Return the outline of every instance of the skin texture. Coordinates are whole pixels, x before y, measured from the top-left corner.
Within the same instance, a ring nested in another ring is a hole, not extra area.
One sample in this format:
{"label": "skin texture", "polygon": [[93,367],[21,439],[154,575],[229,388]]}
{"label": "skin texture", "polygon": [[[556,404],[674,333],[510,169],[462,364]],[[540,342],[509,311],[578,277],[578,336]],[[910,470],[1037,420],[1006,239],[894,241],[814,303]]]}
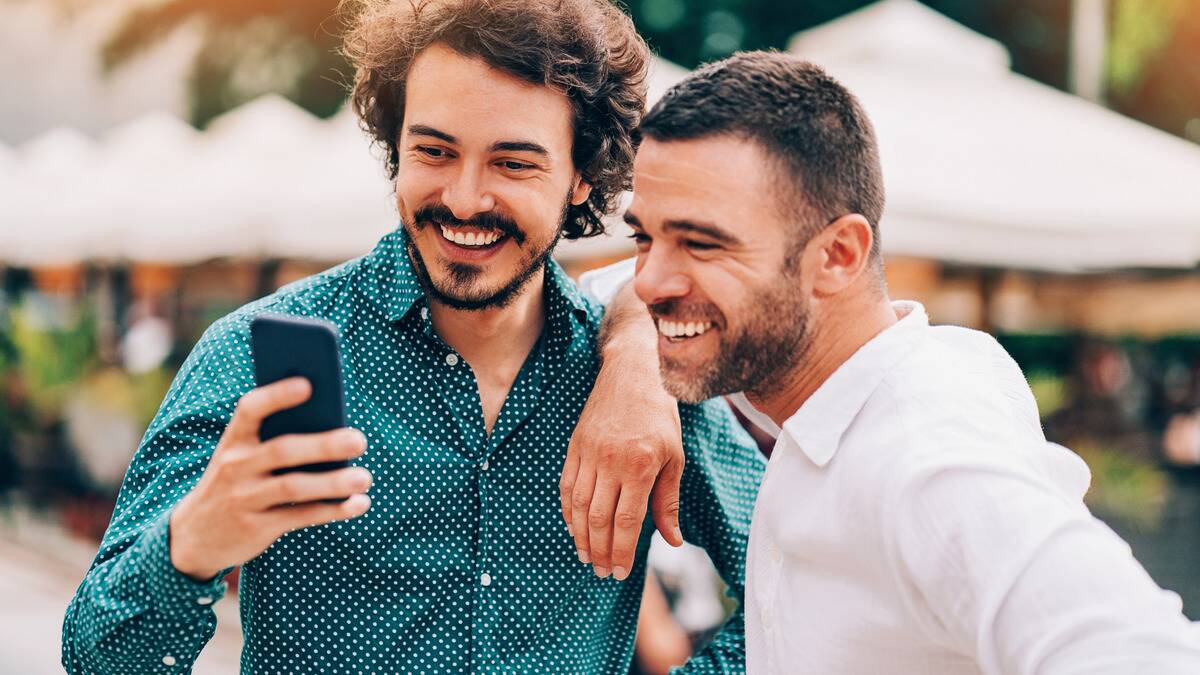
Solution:
{"label": "skin texture", "polygon": [[[279,436],[263,444],[258,438],[261,421],[271,413],[298,405],[308,398],[312,388],[304,378],[290,378],[248,391],[240,400],[206,470],[197,485],[172,512],[170,519],[170,557],[175,568],[196,580],[210,580],[223,569],[238,565],[258,555],[287,531],[359,516],[367,511],[371,501],[365,493],[371,484],[371,474],[363,467],[351,467],[327,473],[312,474],[299,472],[273,476],[272,470],[323,461],[349,460],[364,453],[367,441],[358,430],[342,429],[315,434]],[[317,499],[350,497],[340,504],[308,503]]]}
{"label": "skin texture", "polygon": [[560,499],[566,523],[575,540],[580,562],[591,563],[597,576],[606,577],[610,573],[622,581],[629,575],[648,502],[657,528],[667,542],[678,547],[683,541],[679,526],[679,486],[685,462],[677,403],[664,389],[658,374],[658,360],[655,350],[656,331],[639,299],[626,287],[608,309],[600,338],[603,366],[571,439],[560,483]]}
{"label": "skin texture", "polygon": [[[558,238],[567,194],[572,204],[584,203],[591,189],[578,175],[571,159],[572,135],[570,104],[565,95],[550,88],[532,85],[491,67],[481,60],[463,56],[442,45],[432,45],[414,60],[406,86],[406,116],[399,143],[400,161],[396,185],[397,207],[431,283],[440,293],[462,299],[485,298],[504,288],[528,269],[529,263]],[[539,267],[506,305],[466,311],[434,299],[429,303],[433,323],[440,336],[471,365],[478,381],[486,428],[490,431],[523,362],[539,336],[544,320],[543,273]],[[470,231],[484,231],[469,224],[495,213],[514,222],[521,235],[506,237],[486,259],[467,263],[450,251],[438,225],[414,223],[414,215],[424,207],[442,205]],[[455,283],[453,265],[471,266],[476,270],[467,284]],[[541,151],[508,149],[519,145],[539,147]]]}
{"label": "skin texture", "polygon": [[[635,230],[639,253],[634,288],[656,319],[690,318],[659,313],[658,306],[705,306],[715,309],[713,330],[677,343],[659,335],[658,348],[667,388],[686,394],[691,381],[719,367],[730,351],[721,349],[723,332],[732,338],[764,338],[764,344],[782,340],[795,346],[788,359],[772,363],[767,375],[734,388],[702,392],[710,396],[744,389],[753,404],[781,425],[857,349],[897,320],[870,258],[873,237],[869,223],[859,214],[846,214],[825,225],[799,222],[800,214],[789,215],[775,187],[779,170],[760,146],[733,136],[717,135],[696,140],[661,142],[649,139],[642,144],[635,163],[634,196],[627,218]],[[804,313],[805,335],[771,334],[770,320],[785,323],[797,317],[781,317],[779,313]],[[817,230],[799,251],[798,267],[789,271],[786,261],[804,232]],[[704,232],[677,223],[702,223]],[[762,298],[776,298],[780,304],[763,305]]]}

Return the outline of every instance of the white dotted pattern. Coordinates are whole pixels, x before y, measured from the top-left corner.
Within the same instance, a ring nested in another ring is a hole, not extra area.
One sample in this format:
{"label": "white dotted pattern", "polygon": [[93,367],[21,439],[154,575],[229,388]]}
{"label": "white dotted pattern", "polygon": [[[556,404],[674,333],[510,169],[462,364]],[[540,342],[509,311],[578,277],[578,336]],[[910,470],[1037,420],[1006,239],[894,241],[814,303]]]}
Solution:
{"label": "white dotted pattern", "polygon": [[[629,580],[599,579],[579,561],[561,517],[557,485],[569,438],[599,369],[594,344],[602,309],[583,298],[555,263],[547,268],[547,324],[540,339],[518,375],[490,437],[486,434],[474,375],[432,330],[421,289],[404,251],[404,234],[401,228],[384,237],[371,253],[290,285],[213,323],[185,361],[127,472],[112,521],[95,561],[66,613],[62,661],[69,673],[166,672],[189,668],[216,628],[211,605],[225,593],[224,582],[197,583],[173,570],[169,557],[168,512],[198,481],[239,397],[255,385],[247,331],[251,317],[264,310],[330,319],[340,331],[349,422],[368,438],[368,450],[356,462],[374,475],[372,508],[361,518],[290,532],[242,569],[240,595],[245,640],[243,673],[443,672],[624,673],[630,662],[652,525],[647,521]],[[705,548],[740,603],[749,519],[764,463],[723,403],[681,406],[687,462],[681,489],[681,524],[686,539]],[[743,623],[740,608],[704,652],[690,662],[683,672],[736,672],[744,669]]]}

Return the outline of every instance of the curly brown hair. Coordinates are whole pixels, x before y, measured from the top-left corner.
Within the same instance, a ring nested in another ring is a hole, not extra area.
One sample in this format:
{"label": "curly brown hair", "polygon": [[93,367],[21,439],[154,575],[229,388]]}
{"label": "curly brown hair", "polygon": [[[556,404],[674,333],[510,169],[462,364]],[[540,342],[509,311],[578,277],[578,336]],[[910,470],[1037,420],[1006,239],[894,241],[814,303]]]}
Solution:
{"label": "curly brown hair", "polygon": [[644,111],[649,50],[627,14],[607,0],[344,0],[342,8],[356,17],[346,37],[343,50],[357,69],[351,100],[365,130],[386,150],[388,175],[395,180],[399,159],[397,144],[404,115],[406,76],[417,53],[438,42],[463,55],[482,59],[491,66],[526,81],[555,88],[567,96],[574,112],[572,162],[592,188],[587,202],[569,207],[562,233],[567,240],[604,233],[603,217],[615,208],[618,195],[631,187],[632,164],[636,150],[634,131]]}

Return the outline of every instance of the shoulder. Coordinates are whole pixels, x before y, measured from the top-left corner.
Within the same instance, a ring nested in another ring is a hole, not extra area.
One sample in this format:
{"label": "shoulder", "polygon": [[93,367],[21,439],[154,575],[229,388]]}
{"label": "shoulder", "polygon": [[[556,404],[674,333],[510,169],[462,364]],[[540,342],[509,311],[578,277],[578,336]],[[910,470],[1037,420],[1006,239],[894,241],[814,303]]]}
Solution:
{"label": "shoulder", "polygon": [[1070,452],[1046,442],[1034,398],[1017,364],[990,335],[961,328],[935,327],[921,344],[889,371],[841,440],[844,453],[834,461],[848,462],[872,500],[905,492],[935,476],[990,472],[1076,485],[1078,468]]}
{"label": "shoulder", "polygon": [[254,317],[265,312],[273,312],[332,320],[342,330],[349,318],[347,314],[355,305],[344,300],[361,259],[355,259],[286,285],[271,294],[248,303],[216,320],[206,328],[184,361],[164,402],[164,410],[189,401],[212,401],[236,398],[254,387],[254,379],[249,334],[250,324]]}
{"label": "shoulder", "polygon": [[1002,449],[1045,440],[1035,399],[1018,365],[990,335],[964,328],[941,326],[930,329],[929,336],[913,352],[886,375],[866,412],[886,418],[875,424],[888,426],[919,454],[942,455],[947,448],[966,447]]}

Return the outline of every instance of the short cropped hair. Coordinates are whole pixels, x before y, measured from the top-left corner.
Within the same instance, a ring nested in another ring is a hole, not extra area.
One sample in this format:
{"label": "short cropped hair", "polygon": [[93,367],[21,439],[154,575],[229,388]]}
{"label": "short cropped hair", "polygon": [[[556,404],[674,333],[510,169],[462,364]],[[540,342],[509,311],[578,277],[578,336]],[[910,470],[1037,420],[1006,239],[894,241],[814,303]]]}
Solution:
{"label": "short cropped hair", "polygon": [[877,144],[871,122],[854,96],[819,67],[801,59],[777,52],[743,52],[699,69],[669,91],[644,118],[638,134],[659,141],[690,140],[727,133],[758,143],[779,165],[780,205],[785,217],[801,217],[800,247],[830,222],[845,214],[860,213],[870,223],[875,240],[870,257],[879,259],[878,224],[886,201]]}
{"label": "short cropped hair", "polygon": [[587,202],[569,207],[562,233],[567,240],[604,233],[603,217],[614,209],[620,194],[631,187],[635,129],[645,109],[649,50],[628,16],[607,0],[345,0],[342,8],[355,17],[344,43],[344,51],[357,68],[351,101],[366,131],[385,149],[389,177],[396,178],[399,160],[397,144],[403,122],[407,73],[416,55],[437,42],[525,81],[558,89],[569,99],[574,116],[572,158],[576,169],[592,189]]}

